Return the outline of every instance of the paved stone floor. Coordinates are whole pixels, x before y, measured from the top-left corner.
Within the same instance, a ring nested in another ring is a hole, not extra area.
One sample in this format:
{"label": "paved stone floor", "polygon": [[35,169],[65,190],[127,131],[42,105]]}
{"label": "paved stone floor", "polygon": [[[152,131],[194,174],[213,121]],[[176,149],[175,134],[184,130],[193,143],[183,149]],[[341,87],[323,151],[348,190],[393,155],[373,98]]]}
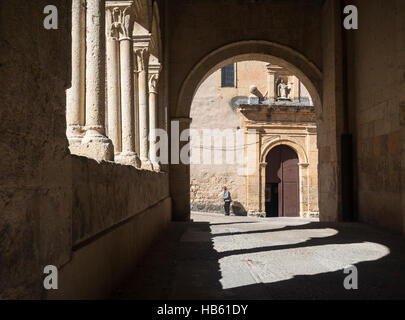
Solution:
{"label": "paved stone floor", "polygon": [[[210,214],[193,214],[191,223],[172,223],[162,237],[147,254],[134,272],[135,276],[127,280],[113,295],[113,299],[358,299],[362,298],[375,299],[398,298],[405,299],[405,238],[399,235],[394,235],[367,225],[354,223],[342,224],[330,224],[320,223],[316,220],[286,219],[271,219],[244,217],[227,217]],[[347,265],[355,265],[358,270],[358,290],[345,290],[343,284],[345,277],[343,270]]]}

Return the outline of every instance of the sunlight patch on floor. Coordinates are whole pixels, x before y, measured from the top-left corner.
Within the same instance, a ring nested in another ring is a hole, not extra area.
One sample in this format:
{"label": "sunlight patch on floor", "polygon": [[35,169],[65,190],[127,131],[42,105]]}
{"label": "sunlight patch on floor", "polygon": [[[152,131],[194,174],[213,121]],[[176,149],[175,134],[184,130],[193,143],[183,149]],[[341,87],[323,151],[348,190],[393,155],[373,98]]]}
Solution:
{"label": "sunlight patch on floor", "polygon": [[[293,230],[283,231],[272,231],[261,233],[242,233],[231,235],[214,237],[214,247],[221,257],[219,261],[222,278],[220,282],[223,288],[226,289],[262,283],[271,283],[288,280],[297,276],[314,275],[342,270],[342,282],[345,276],[343,270],[348,266],[367,261],[374,261],[382,258],[390,253],[390,249],[377,243],[367,242],[340,244],[335,244],[329,238],[339,233],[331,228],[320,229]],[[222,228],[222,232],[232,232],[232,228]],[[325,238],[325,244],[318,244]],[[319,242],[310,243],[314,239]]]}

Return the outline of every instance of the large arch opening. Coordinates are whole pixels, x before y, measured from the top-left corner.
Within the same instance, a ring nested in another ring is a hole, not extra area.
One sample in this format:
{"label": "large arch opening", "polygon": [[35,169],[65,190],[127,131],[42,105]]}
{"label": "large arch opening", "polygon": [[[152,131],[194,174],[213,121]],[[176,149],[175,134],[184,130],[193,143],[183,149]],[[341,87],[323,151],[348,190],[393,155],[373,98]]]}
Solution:
{"label": "large arch opening", "polygon": [[191,109],[191,104],[197,90],[203,81],[216,70],[228,64],[243,61],[261,61],[274,64],[285,68],[289,70],[301,80],[313,98],[318,117],[322,116],[322,104],[321,100],[322,84],[322,75],[320,70],[302,54],[286,46],[280,45],[272,42],[259,40],[251,40],[232,43],[213,51],[197,63],[189,73],[183,83],[178,97],[178,101],[172,116],[175,117],[188,117]]}
{"label": "large arch opening", "polygon": [[[322,120],[322,102],[321,98],[322,86],[322,74],[318,68],[302,54],[288,47],[267,41],[253,40],[232,43],[213,51],[202,59],[190,70],[181,87],[175,107],[171,109],[171,121],[179,121],[179,131],[189,129],[192,122],[191,108],[193,100],[199,87],[208,78],[217,70],[231,64],[235,64],[245,61],[257,61],[279,67],[295,76],[307,91],[311,99],[311,106],[314,117],[314,125],[307,128],[307,133],[315,137],[313,143],[316,147],[316,127]],[[179,186],[178,181],[190,181],[190,164],[181,165],[171,165],[171,177],[177,176],[171,180],[171,191],[173,199],[173,214],[174,220],[183,220],[190,216],[190,200],[194,191],[187,185]],[[247,188],[251,189],[247,194],[255,194],[254,198],[246,199],[257,208],[253,211],[262,215],[265,211],[265,175],[263,163],[258,162],[255,177],[251,182],[246,181]],[[299,165],[305,177],[301,182],[307,190],[312,190],[312,194],[316,193],[316,206],[309,205],[310,194],[304,197],[304,202],[300,204],[300,216],[307,216],[318,215],[318,175],[309,173],[307,162]],[[260,147],[276,142],[266,139],[260,141]],[[318,154],[316,149],[315,155],[314,165],[317,169]],[[250,214],[244,207],[235,209],[243,213]],[[257,158],[261,157],[263,152],[258,147]],[[284,136],[280,136],[276,140],[284,139]]]}
{"label": "large arch opening", "polygon": [[291,201],[284,201],[286,208],[294,207],[294,213],[283,214],[279,216],[292,216],[306,218],[319,216],[318,204],[317,143],[317,134],[315,104],[318,98],[312,95],[302,81],[290,69],[274,64],[278,59],[272,59],[271,55],[245,54],[230,58],[218,64],[219,69],[209,71],[202,79],[190,106],[191,164],[187,169],[190,175],[190,210],[194,212],[223,213],[221,189],[226,185],[232,196],[231,214],[268,217],[272,216],[266,208],[269,197],[267,187],[267,156],[270,150],[284,144],[297,152],[297,176],[296,180],[297,194]]}

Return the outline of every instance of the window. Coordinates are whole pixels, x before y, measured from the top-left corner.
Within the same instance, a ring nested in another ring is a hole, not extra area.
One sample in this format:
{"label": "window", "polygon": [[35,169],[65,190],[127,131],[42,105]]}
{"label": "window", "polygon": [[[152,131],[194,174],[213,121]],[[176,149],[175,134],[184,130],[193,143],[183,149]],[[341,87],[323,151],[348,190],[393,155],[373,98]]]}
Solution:
{"label": "window", "polygon": [[229,64],[221,69],[221,87],[234,87],[235,85],[235,71],[234,64]]}

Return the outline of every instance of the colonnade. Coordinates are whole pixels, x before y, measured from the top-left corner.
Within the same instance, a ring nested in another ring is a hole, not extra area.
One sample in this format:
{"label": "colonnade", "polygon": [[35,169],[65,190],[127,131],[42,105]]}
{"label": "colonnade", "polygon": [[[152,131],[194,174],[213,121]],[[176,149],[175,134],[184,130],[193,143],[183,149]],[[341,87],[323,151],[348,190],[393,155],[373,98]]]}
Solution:
{"label": "colonnade", "polygon": [[161,66],[156,58],[150,60],[150,45],[152,38],[152,33],[134,34],[134,24],[139,14],[133,1],[72,0],[72,86],[67,92],[67,135],[71,153],[102,160],[107,160],[147,169],[160,170],[156,155],[156,136],[153,131],[158,128],[158,83]]}

